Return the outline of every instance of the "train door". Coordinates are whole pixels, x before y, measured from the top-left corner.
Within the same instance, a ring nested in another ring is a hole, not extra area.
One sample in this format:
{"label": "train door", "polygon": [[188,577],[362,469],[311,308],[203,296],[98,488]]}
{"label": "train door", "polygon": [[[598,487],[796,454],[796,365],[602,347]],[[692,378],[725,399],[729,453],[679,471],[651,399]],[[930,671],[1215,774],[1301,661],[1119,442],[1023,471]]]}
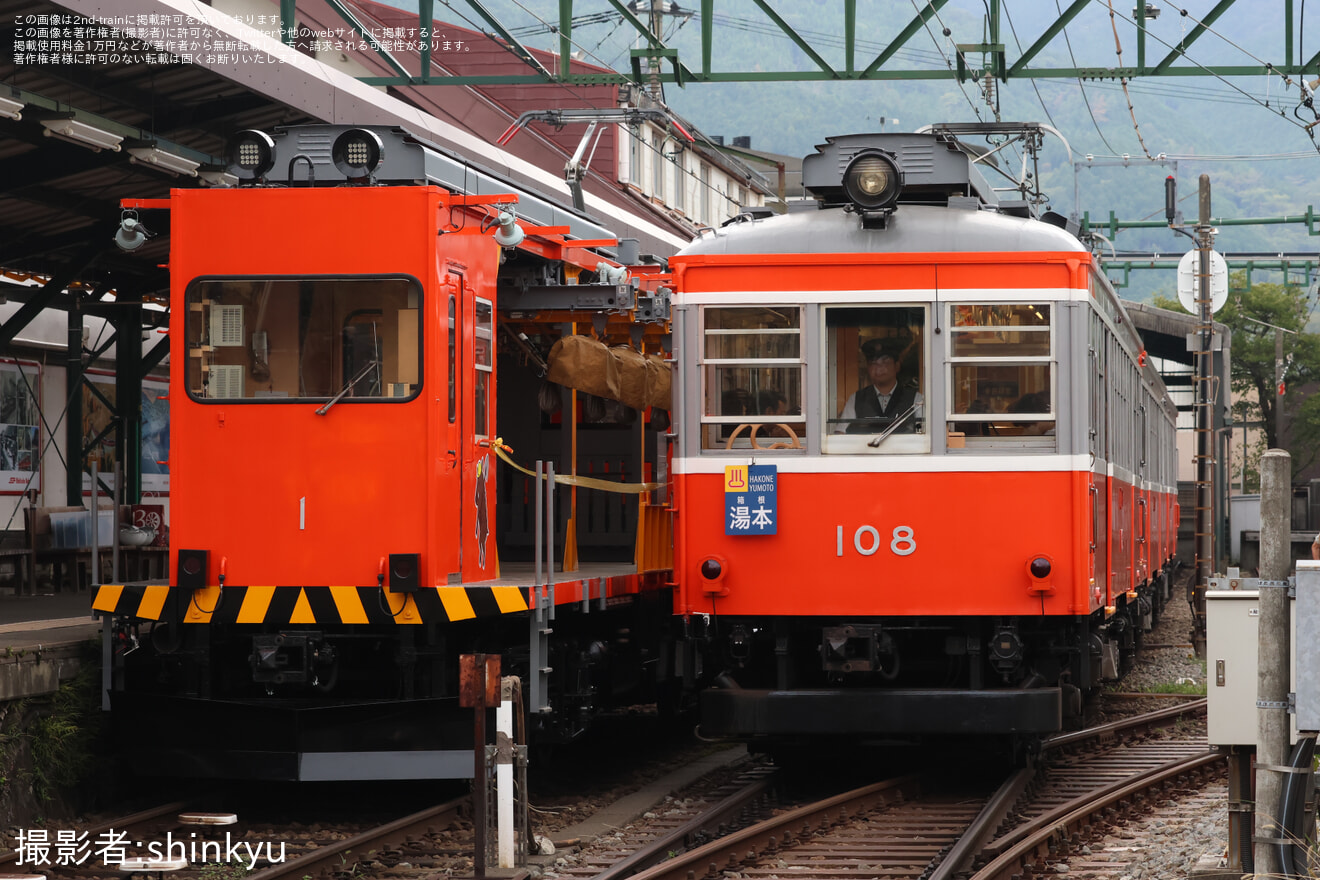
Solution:
{"label": "train door", "polygon": [[1097,314],[1092,312],[1089,350],[1090,420],[1088,435],[1090,458],[1092,465],[1089,490],[1091,505],[1090,563],[1091,593],[1089,600],[1093,603],[1107,603],[1105,592],[1108,588],[1110,564],[1109,517],[1109,482],[1107,476],[1107,463],[1109,459],[1109,371],[1106,327]]}
{"label": "train door", "polygon": [[464,445],[459,410],[459,365],[462,277],[441,267],[435,305],[430,310],[438,327],[434,346],[437,352],[427,360],[435,365],[430,374],[436,390],[430,394],[431,404],[436,475],[430,512],[432,553],[430,566],[432,583],[454,582],[462,568],[462,541],[455,538],[460,535],[463,458]]}
{"label": "train door", "polygon": [[1135,491],[1135,553],[1136,557],[1133,587],[1143,583],[1148,579],[1151,548],[1151,536],[1152,512],[1150,508],[1150,465],[1148,461],[1149,449],[1149,413],[1145,402],[1147,390],[1139,375],[1136,389],[1142,401],[1137,409],[1136,429],[1138,433],[1135,438],[1137,467],[1137,476],[1134,481]]}
{"label": "train door", "polygon": [[1134,478],[1132,443],[1131,375],[1118,339],[1111,336],[1108,341],[1110,381],[1110,450],[1108,479],[1110,519],[1110,562],[1106,606],[1114,607],[1117,597],[1128,590],[1132,575],[1132,506],[1132,482]]}
{"label": "train door", "polygon": [[499,574],[494,536],[496,486],[494,475],[496,459],[492,446],[495,403],[494,344],[494,305],[492,300],[469,295],[464,277],[459,275],[458,332],[457,396],[463,477],[459,507],[463,582],[471,582],[495,577]]}

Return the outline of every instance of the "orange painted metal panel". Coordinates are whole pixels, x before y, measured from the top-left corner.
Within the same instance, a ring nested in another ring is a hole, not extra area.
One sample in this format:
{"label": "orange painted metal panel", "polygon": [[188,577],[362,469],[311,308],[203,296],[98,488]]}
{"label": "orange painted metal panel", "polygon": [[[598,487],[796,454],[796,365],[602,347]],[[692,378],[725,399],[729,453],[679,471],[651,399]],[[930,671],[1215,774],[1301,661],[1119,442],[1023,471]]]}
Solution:
{"label": "orange painted metal panel", "polygon": [[1078,286],[1079,267],[1089,263],[1089,255],[1074,253],[1016,253],[1008,254],[778,254],[677,256],[670,261],[685,294],[734,290],[761,291],[834,290],[974,289],[995,288],[1058,288]]}
{"label": "orange painted metal panel", "polygon": [[449,217],[445,193],[434,187],[182,190],[172,193],[172,335],[183,341],[188,283],[199,276],[273,277],[406,275],[421,283],[424,357],[421,394],[405,402],[340,402],[322,416],[315,413],[321,402],[202,402],[186,394],[184,351],[171,358],[172,546],[211,550],[210,583],[215,583],[222,559],[228,582],[240,584],[375,584],[382,559],[392,553],[421,552],[422,583],[444,583],[458,568],[459,459],[473,461],[470,430],[458,432],[468,446],[452,455],[447,414],[446,299],[438,290],[441,267],[462,266],[468,288],[493,300],[499,247],[472,222],[461,231],[438,235],[437,216]]}
{"label": "orange painted metal panel", "polygon": [[[1089,476],[1086,472],[781,474],[778,478],[778,534],[769,537],[724,535],[725,500],[722,474],[680,474],[682,544],[676,566],[681,588],[679,613],[827,615],[1084,614],[1096,607],[1089,594],[1090,563]],[[723,594],[713,602],[701,590],[700,563],[711,554],[724,559]],[[1052,558],[1051,593],[1033,595],[1027,565],[1040,553]],[[899,528],[909,528],[916,549],[902,556],[907,547]]]}

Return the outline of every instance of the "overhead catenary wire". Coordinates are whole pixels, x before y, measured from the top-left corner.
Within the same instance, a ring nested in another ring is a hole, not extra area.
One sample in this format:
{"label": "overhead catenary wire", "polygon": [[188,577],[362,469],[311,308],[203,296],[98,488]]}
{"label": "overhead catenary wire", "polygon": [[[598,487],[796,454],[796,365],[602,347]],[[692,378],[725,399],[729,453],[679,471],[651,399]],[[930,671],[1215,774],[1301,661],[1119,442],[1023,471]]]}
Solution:
{"label": "overhead catenary wire", "polygon": [[[1042,97],[1038,86],[1034,78],[1031,81],[1034,93],[1051,127],[1058,129],[1058,125],[1054,121],[1052,116]],[[1015,42],[1018,47],[1018,51],[1021,52],[1021,42],[1018,36],[1010,14],[1006,5],[1004,9],[1006,19],[1008,23]]]}
{"label": "overhead catenary wire", "polygon": [[[928,19],[922,19],[923,28],[931,38],[933,43],[943,59],[947,69],[953,71],[955,66],[944,52],[940,45],[939,39],[932,33]],[[971,100],[961,82],[957,85],[979,121],[984,121],[980,111],[975,102]],[[941,19],[936,9],[934,15],[941,27],[946,40],[953,32]],[[922,11],[916,0],[910,0],[913,9],[919,17]],[[926,0],[925,6],[934,8],[930,0]]]}
{"label": "overhead catenary wire", "polygon": [[[1152,33],[1150,37],[1170,49],[1177,52],[1194,66],[1198,67],[1233,90],[1247,97],[1253,102],[1275,115],[1304,130],[1313,143],[1316,143],[1313,128],[1299,120],[1289,119],[1283,111],[1278,112],[1230,81],[1224,76],[1215,72],[1192,56],[1183,48],[1171,44]],[[1275,71],[1287,86],[1298,85],[1302,92],[1304,101],[1306,96],[1306,82],[1294,82],[1291,77],[1251,53],[1214,29],[1211,25],[1194,17],[1185,9],[1179,9],[1181,16],[1192,21],[1206,32],[1221,39],[1226,43],[1266,67],[1267,71]],[[1113,14],[1127,22],[1136,25],[1135,20],[1115,11]],[[1107,9],[1112,6],[1112,0],[1092,0],[1093,3],[1105,4]],[[1320,152],[1320,142],[1315,146]],[[1317,120],[1320,120],[1320,112],[1317,112]]]}
{"label": "overhead catenary wire", "polygon": [[[1136,136],[1144,154],[1149,159],[1153,158],[1145,143],[1136,115],[1127,83],[1127,77],[1119,77]],[[1122,48],[1117,29],[1117,25],[1112,0],[1108,0],[1109,4],[1109,16],[1115,43],[1115,48],[1118,69],[1122,69]]]}

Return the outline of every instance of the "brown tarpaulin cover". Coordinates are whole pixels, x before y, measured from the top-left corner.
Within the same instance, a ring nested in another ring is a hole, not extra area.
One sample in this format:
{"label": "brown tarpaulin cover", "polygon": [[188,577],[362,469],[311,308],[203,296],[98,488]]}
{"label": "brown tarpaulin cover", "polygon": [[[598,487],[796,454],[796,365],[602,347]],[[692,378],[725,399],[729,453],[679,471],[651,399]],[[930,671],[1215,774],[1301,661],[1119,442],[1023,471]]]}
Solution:
{"label": "brown tarpaulin cover", "polygon": [[627,345],[610,347],[588,336],[565,336],[555,343],[550,352],[548,377],[550,381],[604,398],[615,400],[639,410],[650,406],[669,410],[671,403],[671,368],[659,355],[644,355]]}

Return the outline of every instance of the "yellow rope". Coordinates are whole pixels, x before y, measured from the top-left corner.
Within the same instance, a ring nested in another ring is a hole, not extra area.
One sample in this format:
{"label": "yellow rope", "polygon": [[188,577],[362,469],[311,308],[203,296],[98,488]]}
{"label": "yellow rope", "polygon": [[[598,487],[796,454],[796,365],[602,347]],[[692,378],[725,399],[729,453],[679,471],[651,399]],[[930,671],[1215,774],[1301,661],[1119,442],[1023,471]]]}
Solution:
{"label": "yellow rope", "polygon": [[[634,483],[624,483],[588,477],[556,474],[554,479],[557,484],[576,486],[610,492],[628,494],[637,494],[662,488],[665,484],[656,482]],[[535,472],[521,466],[511,459],[506,451],[513,451],[502,443],[501,438],[497,438],[489,444],[500,459],[515,469],[529,476],[536,477]],[[544,473],[541,478],[545,478]]]}

